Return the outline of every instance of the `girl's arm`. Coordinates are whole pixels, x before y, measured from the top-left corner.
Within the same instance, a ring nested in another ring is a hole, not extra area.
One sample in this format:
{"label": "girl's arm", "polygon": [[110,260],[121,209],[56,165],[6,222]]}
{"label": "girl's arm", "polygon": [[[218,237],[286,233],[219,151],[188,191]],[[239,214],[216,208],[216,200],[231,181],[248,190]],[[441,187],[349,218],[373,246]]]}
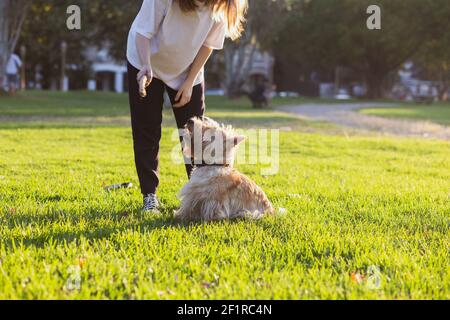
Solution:
{"label": "girl's arm", "polygon": [[175,98],[176,103],[173,107],[181,107],[187,104],[191,99],[193,86],[196,78],[208,60],[213,50],[210,47],[202,46],[192,64],[187,78],[182,86],[179,90]]}
{"label": "girl's arm", "polygon": [[147,81],[146,86],[147,86],[151,83],[153,76],[151,65],[151,55],[150,42],[151,40],[136,32],[136,44],[137,50],[141,63],[141,68],[137,76],[138,83],[142,77],[145,76],[147,77]]}

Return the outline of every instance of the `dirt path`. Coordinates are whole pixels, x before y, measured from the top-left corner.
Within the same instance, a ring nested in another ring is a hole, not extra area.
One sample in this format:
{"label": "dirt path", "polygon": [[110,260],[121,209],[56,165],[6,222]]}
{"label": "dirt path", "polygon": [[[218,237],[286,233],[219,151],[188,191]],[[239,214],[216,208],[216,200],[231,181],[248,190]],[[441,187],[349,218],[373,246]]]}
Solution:
{"label": "dirt path", "polygon": [[390,107],[396,105],[384,103],[342,103],[338,104],[311,104],[282,106],[276,109],[284,112],[293,113],[302,117],[329,122],[357,129],[376,131],[383,133],[410,136],[450,140],[450,127],[447,127],[427,121],[421,121],[392,119],[361,114],[357,110],[363,108]]}

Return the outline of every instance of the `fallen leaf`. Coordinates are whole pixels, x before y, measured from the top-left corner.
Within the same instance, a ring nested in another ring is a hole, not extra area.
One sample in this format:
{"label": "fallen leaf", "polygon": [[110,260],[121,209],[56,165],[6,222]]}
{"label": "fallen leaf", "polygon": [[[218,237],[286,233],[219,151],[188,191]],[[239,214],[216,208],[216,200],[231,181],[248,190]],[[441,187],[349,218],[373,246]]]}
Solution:
{"label": "fallen leaf", "polygon": [[362,283],[364,279],[364,275],[362,275],[358,272],[352,272],[351,275],[351,280],[356,283],[359,284],[361,284]]}
{"label": "fallen leaf", "polygon": [[85,264],[86,266],[86,261],[87,261],[85,257],[79,257],[78,262],[78,264],[81,269],[84,268]]}

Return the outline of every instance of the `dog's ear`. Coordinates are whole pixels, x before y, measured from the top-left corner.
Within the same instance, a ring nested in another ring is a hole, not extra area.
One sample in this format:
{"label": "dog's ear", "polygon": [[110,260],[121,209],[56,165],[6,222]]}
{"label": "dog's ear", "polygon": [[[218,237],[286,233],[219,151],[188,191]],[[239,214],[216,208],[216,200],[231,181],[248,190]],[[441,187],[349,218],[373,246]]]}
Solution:
{"label": "dog's ear", "polygon": [[195,128],[196,123],[201,123],[201,120],[199,118],[195,117],[193,117],[188,120],[185,126],[185,130],[186,128],[191,134],[194,130],[194,126]]}
{"label": "dog's ear", "polygon": [[217,128],[221,127],[220,124],[211,118],[206,116],[204,116],[203,115],[202,120],[205,126],[206,125],[212,127],[217,127]]}

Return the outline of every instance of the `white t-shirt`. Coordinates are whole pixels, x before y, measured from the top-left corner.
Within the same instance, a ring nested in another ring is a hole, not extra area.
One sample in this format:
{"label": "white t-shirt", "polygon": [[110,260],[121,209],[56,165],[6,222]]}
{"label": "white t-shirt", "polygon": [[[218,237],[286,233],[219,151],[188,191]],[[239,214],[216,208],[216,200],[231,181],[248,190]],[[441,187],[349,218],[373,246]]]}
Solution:
{"label": "white t-shirt", "polygon": [[[154,76],[173,89],[178,90],[186,79],[191,65],[202,46],[222,50],[226,32],[226,23],[215,18],[211,9],[203,6],[192,12],[183,12],[175,0],[144,0],[141,8],[133,23],[128,37],[127,52],[127,60],[137,69],[141,69],[141,63],[136,46],[136,32],[151,40],[151,64]],[[199,84],[204,81],[204,72],[202,69],[193,85]]]}
{"label": "white t-shirt", "polygon": [[19,68],[21,67],[22,63],[22,62],[19,57],[15,54],[12,54],[9,59],[6,68],[6,74],[14,74],[14,75],[18,74]]}

